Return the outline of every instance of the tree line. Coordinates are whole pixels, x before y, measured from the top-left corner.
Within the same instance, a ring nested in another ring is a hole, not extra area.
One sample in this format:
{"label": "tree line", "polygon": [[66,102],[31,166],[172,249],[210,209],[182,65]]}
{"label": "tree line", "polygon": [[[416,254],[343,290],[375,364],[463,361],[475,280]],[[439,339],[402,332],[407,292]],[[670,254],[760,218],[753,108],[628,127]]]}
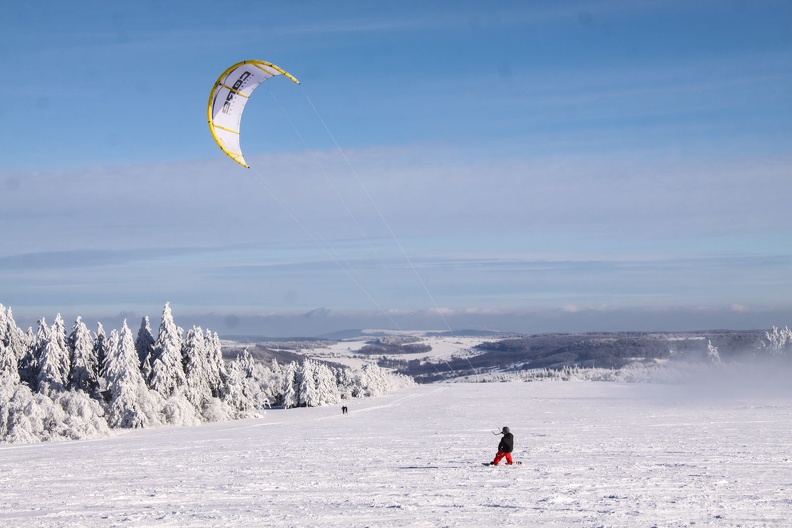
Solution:
{"label": "tree line", "polygon": [[223,359],[221,342],[217,333],[194,326],[186,332],[175,324],[169,304],[165,304],[157,336],[152,331],[148,317],[143,317],[136,336],[124,320],[122,328],[107,333],[100,323],[93,333],[79,316],[68,333],[62,317],[57,315],[52,326],[40,318],[36,333],[31,327],[25,332],[15,323],[11,309],[0,304],[0,441],[23,442],[102,435],[114,428],[137,428],[170,424],[185,425],[255,416],[260,409],[273,406],[292,407],[330,405],[345,399],[380,395],[394,388],[413,384],[413,379],[387,372],[374,364],[357,371],[331,366],[308,359],[283,365],[274,360],[268,367],[256,362],[246,350],[229,363]]}

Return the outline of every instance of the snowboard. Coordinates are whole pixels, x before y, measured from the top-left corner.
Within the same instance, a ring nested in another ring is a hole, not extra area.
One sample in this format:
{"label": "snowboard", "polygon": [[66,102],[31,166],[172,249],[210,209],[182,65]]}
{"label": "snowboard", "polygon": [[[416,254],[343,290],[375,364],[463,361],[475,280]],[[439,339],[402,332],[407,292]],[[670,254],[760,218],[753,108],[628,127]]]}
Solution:
{"label": "snowboard", "polygon": [[[516,466],[522,465],[522,461],[515,461],[511,466]],[[510,466],[509,464],[508,464],[504,462],[498,464],[498,467],[503,466]],[[482,464],[485,466],[492,466],[494,465],[490,462],[487,462]]]}

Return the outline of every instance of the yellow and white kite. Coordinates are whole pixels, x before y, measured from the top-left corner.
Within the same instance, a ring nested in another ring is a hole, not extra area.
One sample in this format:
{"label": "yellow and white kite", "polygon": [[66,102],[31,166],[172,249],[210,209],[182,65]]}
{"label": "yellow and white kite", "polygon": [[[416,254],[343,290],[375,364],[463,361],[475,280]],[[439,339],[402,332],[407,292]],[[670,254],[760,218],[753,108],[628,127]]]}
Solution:
{"label": "yellow and white kite", "polygon": [[210,129],[215,140],[222,150],[235,161],[245,167],[249,168],[242,154],[240,144],[240,126],[242,114],[249,98],[253,91],[261,84],[272,77],[279,75],[284,75],[295,83],[300,84],[298,80],[284,70],[273,64],[257,60],[251,60],[237,63],[226,70],[219,78],[212,89],[209,100],[208,109],[208,120]]}

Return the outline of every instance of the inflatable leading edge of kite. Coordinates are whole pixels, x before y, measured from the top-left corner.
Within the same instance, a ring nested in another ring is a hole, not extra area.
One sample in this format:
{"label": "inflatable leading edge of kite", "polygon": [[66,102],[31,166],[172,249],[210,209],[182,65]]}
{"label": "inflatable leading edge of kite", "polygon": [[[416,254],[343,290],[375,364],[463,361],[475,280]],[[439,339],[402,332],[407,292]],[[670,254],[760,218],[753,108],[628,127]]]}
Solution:
{"label": "inflatable leading edge of kite", "polygon": [[215,140],[222,150],[235,161],[245,167],[249,168],[243,157],[240,146],[240,124],[243,111],[248,100],[253,91],[261,84],[270,78],[279,75],[284,75],[295,83],[300,84],[298,80],[284,70],[273,64],[257,60],[251,60],[238,63],[227,69],[215,83],[210,95],[208,107],[208,120],[210,129]]}

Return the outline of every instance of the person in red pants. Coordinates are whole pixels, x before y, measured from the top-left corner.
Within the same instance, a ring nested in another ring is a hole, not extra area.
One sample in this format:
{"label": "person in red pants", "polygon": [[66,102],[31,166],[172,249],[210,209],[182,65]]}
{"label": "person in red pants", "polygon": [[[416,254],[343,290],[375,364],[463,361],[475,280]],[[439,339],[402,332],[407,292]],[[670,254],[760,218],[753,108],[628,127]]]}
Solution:
{"label": "person in red pants", "polygon": [[503,436],[499,443],[497,452],[494,460],[490,465],[497,465],[505,457],[507,465],[513,465],[512,455],[514,439],[508,427],[503,427],[501,433]]}

